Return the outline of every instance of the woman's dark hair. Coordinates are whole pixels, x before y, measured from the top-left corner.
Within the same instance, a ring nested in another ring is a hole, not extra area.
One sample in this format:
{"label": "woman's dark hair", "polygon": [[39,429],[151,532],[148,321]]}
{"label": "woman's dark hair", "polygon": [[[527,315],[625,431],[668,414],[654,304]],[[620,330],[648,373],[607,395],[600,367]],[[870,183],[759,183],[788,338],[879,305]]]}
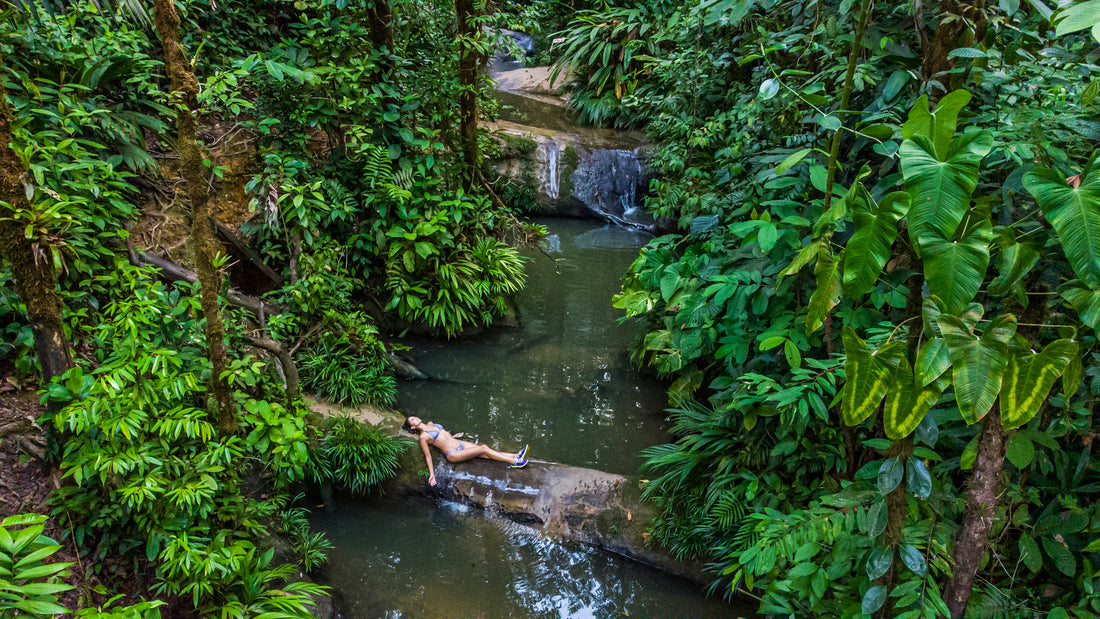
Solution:
{"label": "woman's dark hair", "polygon": [[411,426],[411,423],[407,417],[401,428],[405,431],[408,432],[419,435],[421,432],[420,428],[414,430]]}

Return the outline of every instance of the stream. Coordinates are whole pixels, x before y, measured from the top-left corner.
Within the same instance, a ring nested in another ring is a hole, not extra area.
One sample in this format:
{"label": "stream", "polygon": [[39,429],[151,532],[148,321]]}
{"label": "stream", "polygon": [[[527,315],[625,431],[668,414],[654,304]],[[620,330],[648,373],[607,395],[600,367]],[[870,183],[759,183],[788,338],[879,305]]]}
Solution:
{"label": "stream", "polygon": [[[628,353],[635,326],[618,322],[623,313],[612,306],[610,297],[620,290],[622,275],[651,236],[636,225],[612,226],[589,219],[537,219],[547,230],[542,251],[526,250],[527,286],[516,299],[516,325],[492,328],[477,336],[446,341],[412,338],[402,340],[418,368],[432,379],[401,382],[396,409],[468,434],[465,438],[508,452],[529,444],[529,458],[623,474],[638,473],[642,448],[668,442],[665,386],[633,369]],[[331,587],[341,617],[733,617],[738,613],[718,596],[707,597],[698,585],[596,547],[549,538],[537,529],[504,520],[467,506],[423,497],[400,496],[341,502],[334,510],[315,513],[311,521],[334,545],[317,579]],[[591,140],[614,141],[585,151],[578,170],[586,169],[586,159],[598,163],[601,171],[585,172],[589,189],[578,179],[574,195],[607,220],[620,221],[637,209],[638,197],[622,172],[636,156],[620,144],[624,138],[606,130],[584,130],[569,125],[564,110],[521,97],[509,97],[517,120],[535,124],[538,117],[571,135],[589,131]],[[546,161],[551,197],[557,198],[559,150],[555,146]],[[556,138],[542,141],[540,148],[557,145]]]}

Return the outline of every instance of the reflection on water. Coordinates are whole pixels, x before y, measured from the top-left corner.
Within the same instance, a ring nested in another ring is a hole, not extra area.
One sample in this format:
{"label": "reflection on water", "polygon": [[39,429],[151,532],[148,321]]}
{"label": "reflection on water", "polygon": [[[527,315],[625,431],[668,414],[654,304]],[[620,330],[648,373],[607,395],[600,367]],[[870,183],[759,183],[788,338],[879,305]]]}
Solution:
{"label": "reflection on water", "polygon": [[533,252],[527,265],[529,285],[517,300],[519,328],[496,330],[469,340],[419,343],[413,351],[418,367],[438,380],[401,383],[398,410],[446,425],[452,431],[463,431],[495,447],[511,452],[529,442],[533,458],[627,474],[637,472],[640,449],[668,441],[664,431],[665,392],[662,385],[635,372],[627,356],[632,326],[617,324],[623,313],[611,306],[611,296],[621,289],[621,277],[650,236],[643,233],[581,221],[552,219],[539,221],[550,229],[545,254]]}
{"label": "reflection on water", "polygon": [[506,521],[489,521],[477,509],[470,512],[462,505],[407,498],[377,501],[332,513],[316,515],[311,522],[335,543],[321,580],[337,588],[339,606],[346,618],[407,617],[731,617],[734,611],[719,599],[703,597],[693,584],[584,545],[553,542],[530,528]]}

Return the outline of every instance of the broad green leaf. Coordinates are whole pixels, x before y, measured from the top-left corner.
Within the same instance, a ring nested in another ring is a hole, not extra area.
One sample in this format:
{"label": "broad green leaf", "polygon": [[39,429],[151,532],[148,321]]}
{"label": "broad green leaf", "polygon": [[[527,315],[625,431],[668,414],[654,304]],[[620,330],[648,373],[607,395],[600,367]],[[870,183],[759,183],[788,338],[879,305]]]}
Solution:
{"label": "broad green leaf", "polygon": [[1100,287],[1100,170],[1093,171],[1073,189],[1059,173],[1049,169],[1038,169],[1023,175],[1023,185],[1035,198],[1044,216],[1055,229],[1060,243],[1075,273],[1091,287]]}
{"label": "broad green leaf", "polygon": [[987,220],[971,229],[968,235],[954,242],[934,229],[919,238],[924,262],[925,277],[931,294],[935,295],[943,301],[944,311],[950,314],[957,314],[963,311],[972,300],[980,288],[989,262],[989,244],[992,237],[992,226]]}
{"label": "broad green leaf", "polygon": [[933,448],[938,441],[939,433],[939,428],[933,416],[927,414],[918,426],[915,432],[915,439]]}
{"label": "broad green leaf", "polygon": [[21,600],[12,603],[12,607],[21,610],[25,611],[33,616],[50,615],[59,615],[68,613],[69,610],[55,603],[38,600]]}
{"label": "broad green leaf", "polygon": [[869,554],[865,569],[869,580],[873,581],[884,575],[889,569],[893,563],[894,555],[893,547],[881,546],[876,546]]}
{"label": "broad green leaf", "polygon": [[839,260],[834,260],[830,252],[823,248],[819,251],[815,274],[817,281],[817,286],[810,299],[806,315],[807,333],[811,334],[821,327],[827,315],[840,302],[842,295],[841,268],[844,259],[842,252]]}
{"label": "broad green leaf", "polygon": [[1041,541],[1043,549],[1052,560],[1057,569],[1067,576],[1072,577],[1076,574],[1077,567],[1075,558],[1065,542],[1052,537],[1042,537]]}
{"label": "broad green leaf", "polygon": [[808,148],[797,151],[785,158],[776,168],[776,175],[781,175],[795,165],[812,152],[812,149]]}
{"label": "broad green leaf", "polygon": [[1038,545],[1030,534],[1024,533],[1020,536],[1019,544],[1020,559],[1031,572],[1036,573],[1042,569],[1043,563],[1042,554]]}
{"label": "broad green leaf", "polygon": [[903,355],[892,373],[890,386],[884,399],[883,412],[884,433],[892,440],[898,440],[907,437],[915,430],[930,408],[937,403],[942,392],[950,382],[946,377],[941,381],[934,380],[931,384],[922,388],[918,386],[918,380],[908,362]]}
{"label": "broad green leaf", "polygon": [[960,111],[969,103],[971,96],[969,92],[959,89],[950,93],[939,100],[934,110],[930,112],[927,95],[922,95],[915,104],[902,128],[902,138],[907,139],[918,136],[928,138],[935,147],[934,153],[941,158],[946,156],[957,127],[957,118]]}
{"label": "broad green leaf", "polygon": [[918,350],[914,374],[920,387],[926,386],[937,380],[951,366],[950,355],[945,340],[940,337],[936,337],[926,341]]}
{"label": "broad green leaf", "polygon": [[1010,315],[999,315],[989,324],[979,338],[961,318],[942,314],[938,321],[951,356],[955,395],[962,418],[969,424],[975,423],[984,417],[997,399],[1009,360],[1008,344],[1016,330],[1016,319]]}
{"label": "broad green leaf", "polygon": [[1100,22],[1100,0],[1084,0],[1086,1],[1070,5],[1058,10],[1052,22],[1056,27],[1056,36],[1060,37],[1070,33],[1093,28]]}
{"label": "broad green leaf", "polygon": [[818,240],[812,242],[800,249],[791,262],[784,270],[780,272],[777,278],[777,282],[782,280],[784,277],[798,273],[805,266],[816,259],[823,246],[822,240]]}
{"label": "broad green leaf", "polygon": [[930,495],[932,487],[932,482],[930,474],[925,464],[918,458],[914,457],[910,457],[906,462],[907,480],[907,490],[921,499],[925,499]]}
{"label": "broad green leaf", "polygon": [[[998,276],[990,284],[988,288],[989,293],[996,296],[1002,296],[1010,292],[1031,270],[1038,263],[1039,253],[1028,244],[1015,243],[1001,249],[997,257]],[[1022,285],[1020,289],[1022,293]]]}
{"label": "broad green leaf", "polygon": [[[904,141],[899,150],[905,187],[911,198],[908,220],[909,238],[915,242],[934,229],[944,238],[951,238],[970,205],[971,195],[976,187],[980,162],[992,148],[992,135],[987,131],[966,133],[952,142],[948,155],[941,160],[934,154],[935,148],[929,138],[918,136]],[[923,255],[923,249],[918,247],[918,254]]]}
{"label": "broad green leaf", "polygon": [[1019,469],[1024,469],[1034,460],[1034,446],[1030,438],[1023,433],[1017,432],[1012,435],[1007,442],[1006,447],[1006,456],[1009,461]]}
{"label": "broad green leaf", "polygon": [[863,340],[849,327],[845,325],[842,335],[846,355],[845,368],[846,381],[842,389],[841,413],[844,423],[851,425],[859,424],[873,413],[886,395],[891,377],[904,354],[905,345],[901,342],[892,342],[885,345],[872,354]]}
{"label": "broad green leaf", "polygon": [[1061,292],[1061,296],[1077,311],[1081,322],[1091,327],[1096,333],[1100,335],[1100,286],[1091,288],[1081,280],[1074,280],[1067,283]]}
{"label": "broad green leaf", "polygon": [[904,477],[905,467],[901,459],[894,457],[886,459],[881,466],[877,478],[877,485],[880,493],[886,495],[895,490]]}
{"label": "broad green leaf", "polygon": [[912,571],[920,576],[924,576],[927,569],[927,563],[921,552],[914,546],[910,544],[901,544],[899,547],[899,555],[906,566]]}
{"label": "broad green leaf", "polygon": [[1010,356],[1000,391],[1000,410],[1004,427],[1010,429],[1019,427],[1027,423],[1036,414],[1047,397],[1054,383],[1078,353],[1078,346],[1076,341],[1068,339],[1059,339],[1049,344],[1039,353],[1014,354]]}
{"label": "broad green leaf", "polygon": [[874,613],[883,606],[887,598],[888,591],[883,585],[877,585],[870,588],[863,597],[861,604],[861,610],[864,615],[869,615]]}
{"label": "broad green leaf", "polygon": [[853,200],[851,213],[856,230],[846,245],[843,278],[843,286],[846,295],[853,298],[861,296],[873,286],[891,255],[891,247],[897,235],[897,223],[908,211],[910,196],[901,191],[888,194],[874,207],[863,197]]}

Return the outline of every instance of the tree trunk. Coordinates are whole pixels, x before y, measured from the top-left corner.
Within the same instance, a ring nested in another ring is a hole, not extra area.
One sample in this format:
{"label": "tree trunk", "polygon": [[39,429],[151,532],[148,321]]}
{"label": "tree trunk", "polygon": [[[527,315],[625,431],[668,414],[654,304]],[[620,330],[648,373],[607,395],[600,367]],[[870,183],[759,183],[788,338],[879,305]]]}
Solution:
{"label": "tree trunk", "polygon": [[[36,256],[36,249],[18,221],[9,218],[12,213],[0,212],[0,255],[11,263],[16,291],[26,307],[27,317],[34,335],[35,347],[42,373],[42,385],[47,384],[52,378],[61,376],[74,365],[70,345],[65,337],[61,313],[62,302],[56,290],[57,282],[49,253],[40,251]],[[8,103],[6,92],[0,84],[0,200],[9,204],[12,211],[30,209],[23,186],[22,177],[25,171],[18,156],[11,148],[12,111]],[[49,402],[46,409],[54,411],[56,404]]]}
{"label": "tree trunk", "polygon": [[475,17],[474,0],[455,0],[455,4],[458,23],[459,48],[460,122],[460,133],[465,171],[464,180],[465,189],[470,190],[476,185],[480,169],[479,155],[477,141],[477,120],[478,116],[477,93],[477,70],[479,62],[479,55],[472,42],[480,35],[479,27],[471,20]]}
{"label": "tree trunk", "polygon": [[228,384],[222,377],[227,365],[227,354],[224,341],[225,333],[218,301],[222,278],[212,263],[218,250],[209,210],[209,197],[197,131],[198,84],[179,40],[179,17],[172,0],[155,0],[155,23],[164,49],[165,63],[173,94],[177,99],[177,147],[191,208],[191,230],[196,268],[200,285],[200,301],[205,320],[205,331],[212,370],[212,391],[217,404],[219,434],[226,436],[237,430],[236,412]]}
{"label": "tree trunk", "polygon": [[283,370],[285,385],[286,404],[288,412],[293,410],[293,406],[300,396],[298,369],[291,356],[281,343],[275,341],[265,337],[254,337],[245,335],[245,338],[253,345],[268,351],[276,356]]}
{"label": "tree trunk", "polygon": [[1006,435],[1000,419],[999,404],[984,418],[971,480],[966,496],[964,519],[955,539],[953,554],[953,576],[944,589],[944,599],[953,619],[963,618],[978,568],[985,553],[996,507],[998,485],[1005,455]]}
{"label": "tree trunk", "polygon": [[923,75],[925,80],[935,79],[944,84],[944,93],[951,90],[950,80],[945,80],[941,73],[952,70],[955,61],[947,55],[954,49],[971,45],[975,39],[976,33],[984,32],[984,0],[945,0],[940,4],[939,21],[933,36],[930,41],[921,29],[919,33],[923,49]]}
{"label": "tree trunk", "polygon": [[376,51],[385,48],[386,52],[381,58],[379,72],[386,77],[391,76],[394,67],[392,57],[394,50],[393,42],[392,11],[389,0],[371,0],[368,10],[368,24],[372,46]]}

